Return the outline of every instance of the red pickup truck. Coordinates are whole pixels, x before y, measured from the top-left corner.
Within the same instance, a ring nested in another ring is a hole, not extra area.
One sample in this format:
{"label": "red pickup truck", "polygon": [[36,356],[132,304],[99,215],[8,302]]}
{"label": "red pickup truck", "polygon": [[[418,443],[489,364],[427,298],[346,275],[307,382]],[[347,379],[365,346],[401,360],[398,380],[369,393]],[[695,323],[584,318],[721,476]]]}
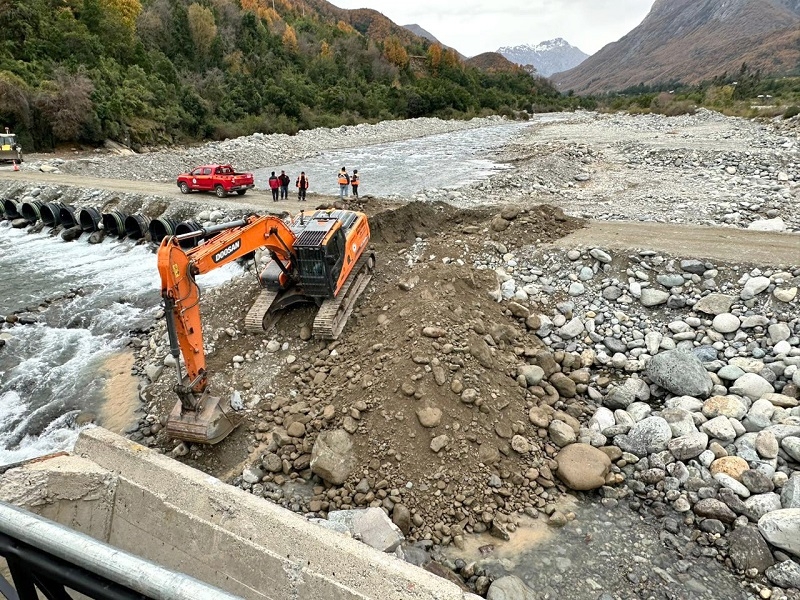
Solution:
{"label": "red pickup truck", "polygon": [[211,164],[197,167],[190,172],[179,175],[177,179],[177,184],[183,194],[187,194],[193,191],[213,191],[218,197],[223,198],[229,194],[235,192],[240,195],[244,195],[247,190],[255,187],[253,174],[236,172],[230,164]]}

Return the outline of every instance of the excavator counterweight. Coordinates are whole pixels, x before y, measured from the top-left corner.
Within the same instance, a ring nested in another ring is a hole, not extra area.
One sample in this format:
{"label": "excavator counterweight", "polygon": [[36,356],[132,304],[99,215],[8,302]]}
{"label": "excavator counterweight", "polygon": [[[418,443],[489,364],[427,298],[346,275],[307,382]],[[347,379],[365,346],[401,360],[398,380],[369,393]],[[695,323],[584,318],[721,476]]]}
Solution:
{"label": "excavator counterweight", "polygon": [[[200,311],[200,291],[194,277],[246,256],[261,248],[266,249],[272,259],[257,278],[262,291],[245,318],[246,331],[261,334],[273,324],[275,314],[298,303],[313,304],[319,307],[312,332],[316,338],[336,339],[341,333],[359,296],[370,282],[376,256],[367,250],[370,234],[367,217],[363,213],[341,210],[318,210],[309,216],[302,213],[289,223],[278,217],[253,215],[245,219],[204,229],[188,234],[164,238],[158,250],[158,263],[171,353],[176,360],[178,381],[174,389],[179,398],[168,419],[166,430],[171,437],[187,441],[214,444],[225,438],[238,425],[239,417],[227,401],[210,395]],[[204,237],[205,243],[186,250],[179,243],[188,236]],[[181,356],[187,373],[182,373]]]}

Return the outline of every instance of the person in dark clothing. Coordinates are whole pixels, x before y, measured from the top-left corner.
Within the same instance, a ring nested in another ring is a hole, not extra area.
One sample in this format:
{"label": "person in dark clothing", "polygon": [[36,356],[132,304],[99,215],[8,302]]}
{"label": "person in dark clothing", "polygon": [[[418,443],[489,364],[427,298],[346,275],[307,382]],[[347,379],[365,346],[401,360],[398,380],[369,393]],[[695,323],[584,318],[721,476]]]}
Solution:
{"label": "person in dark clothing", "polygon": [[272,172],[270,177],[268,181],[269,186],[272,192],[273,201],[279,201],[279,192],[280,182],[277,176],[276,178],[275,172]]}
{"label": "person in dark clothing", "polygon": [[358,170],[354,169],[351,177],[350,178],[350,183],[353,196],[357,199],[359,199],[358,191],[358,187],[360,183],[360,178],[358,174]]}
{"label": "person in dark clothing", "polygon": [[309,186],[309,181],[305,173],[306,172],[301,172],[300,176],[298,177],[296,182],[296,186],[298,190],[298,201],[306,201],[306,192]]}
{"label": "person in dark clothing", "polygon": [[279,176],[280,190],[280,199],[288,199],[288,189],[290,182],[290,177],[284,173],[285,171],[281,171],[281,175]]}

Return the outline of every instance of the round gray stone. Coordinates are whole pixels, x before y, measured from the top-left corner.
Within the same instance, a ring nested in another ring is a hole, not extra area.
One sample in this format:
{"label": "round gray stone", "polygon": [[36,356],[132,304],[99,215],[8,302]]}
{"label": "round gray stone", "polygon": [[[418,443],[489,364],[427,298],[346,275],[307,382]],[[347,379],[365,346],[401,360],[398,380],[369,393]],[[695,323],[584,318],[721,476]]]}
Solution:
{"label": "round gray stone", "polygon": [[699,359],[693,354],[676,349],[660,353],[651,359],[646,370],[647,376],[655,383],[661,387],[677,395],[683,395],[703,398],[708,397],[713,387],[713,381]]}
{"label": "round gray stone", "polygon": [[741,323],[738,317],[730,313],[723,313],[718,315],[713,319],[712,326],[715,330],[723,334],[737,331],[740,327]]}

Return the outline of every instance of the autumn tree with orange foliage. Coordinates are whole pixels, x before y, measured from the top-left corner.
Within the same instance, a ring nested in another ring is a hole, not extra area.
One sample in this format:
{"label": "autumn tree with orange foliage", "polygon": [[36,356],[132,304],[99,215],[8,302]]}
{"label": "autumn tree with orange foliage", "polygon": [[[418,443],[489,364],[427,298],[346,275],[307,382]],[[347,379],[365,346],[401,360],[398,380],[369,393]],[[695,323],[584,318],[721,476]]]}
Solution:
{"label": "autumn tree with orange foliage", "polygon": [[142,6],[139,0],[102,0],[101,5],[106,12],[112,12],[118,15],[120,20],[126,27],[131,28],[135,27],[136,20],[142,10]]}
{"label": "autumn tree with orange foliage", "polygon": [[320,46],[320,57],[327,59],[333,59],[333,52],[330,46],[327,41],[323,40]]}
{"label": "autumn tree with orange foliage", "polygon": [[285,48],[291,52],[297,52],[298,48],[298,43],[295,31],[290,25],[287,25],[283,34],[282,38],[282,42]]}
{"label": "autumn tree with orange foliage", "polygon": [[440,66],[442,61],[442,48],[440,44],[434,43],[429,48],[427,53],[429,66],[434,72],[438,72]]}
{"label": "autumn tree with orange foliage", "polygon": [[384,44],[383,54],[389,62],[401,68],[407,68],[409,61],[408,53],[403,45],[395,37],[390,37]]}

